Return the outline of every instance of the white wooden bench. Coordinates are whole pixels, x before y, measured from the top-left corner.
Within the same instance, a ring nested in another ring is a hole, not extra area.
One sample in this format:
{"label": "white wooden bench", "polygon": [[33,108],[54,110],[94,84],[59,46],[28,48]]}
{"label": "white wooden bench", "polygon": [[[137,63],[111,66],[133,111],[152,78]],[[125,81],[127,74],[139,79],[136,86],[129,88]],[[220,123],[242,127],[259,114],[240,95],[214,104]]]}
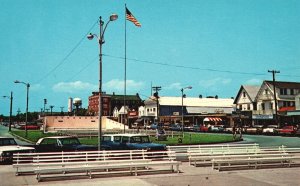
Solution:
{"label": "white wooden bench", "polygon": [[215,158],[211,160],[213,169],[221,170],[225,169],[244,168],[249,168],[253,167],[256,169],[260,166],[283,166],[287,165],[289,168],[291,165],[291,163],[294,158],[293,155],[286,153],[282,153],[272,154],[266,153],[268,154],[256,154],[240,156],[226,156],[218,158]]}
{"label": "white wooden bench", "polygon": [[181,157],[181,159],[189,160],[188,159],[188,151],[193,150],[213,151],[215,151],[215,149],[219,149],[238,148],[247,148],[252,149],[259,148],[259,145],[255,143],[251,144],[223,144],[205,145],[190,145],[172,146],[167,146],[167,149],[176,152],[177,157]]}
{"label": "white wooden bench", "polygon": [[221,147],[206,148],[190,149],[187,152],[187,154],[190,166],[192,163],[196,166],[198,163],[203,164],[211,163],[210,161],[215,157],[223,156],[228,155],[236,155],[251,154],[260,153],[261,151],[259,147],[255,146],[236,147],[232,146],[234,147],[219,148]]}
{"label": "white wooden bench", "polygon": [[[34,170],[37,176],[37,180],[40,181],[45,178],[57,177],[66,176],[83,175],[92,178],[92,175],[97,174],[103,174],[128,173],[136,175],[140,172],[153,171],[151,172],[167,170],[179,173],[179,166],[181,162],[175,160],[175,152],[169,151],[142,152],[145,159],[123,159],[124,152],[120,158],[120,154],[112,152],[110,154],[109,158],[105,155],[106,159],[98,160],[92,163],[84,161],[79,160],[78,162],[61,162],[53,166],[51,163],[47,167],[47,163],[43,163],[43,166],[36,166]],[[167,169],[163,168],[166,166],[170,168]],[[155,169],[152,167],[156,167]]]}
{"label": "white wooden bench", "polygon": [[[123,160],[122,159],[127,161],[131,160],[140,161],[146,158],[144,154],[145,150],[124,150],[122,151],[92,151],[62,152],[40,153],[20,153],[14,154],[14,161],[13,166],[16,170],[16,175],[24,173],[34,173],[34,169],[38,166],[56,166],[62,163],[69,163],[81,161],[83,163],[87,163],[92,164],[97,162],[95,161],[109,162],[113,161],[115,157],[119,160]],[[111,154],[115,154],[112,156]]]}

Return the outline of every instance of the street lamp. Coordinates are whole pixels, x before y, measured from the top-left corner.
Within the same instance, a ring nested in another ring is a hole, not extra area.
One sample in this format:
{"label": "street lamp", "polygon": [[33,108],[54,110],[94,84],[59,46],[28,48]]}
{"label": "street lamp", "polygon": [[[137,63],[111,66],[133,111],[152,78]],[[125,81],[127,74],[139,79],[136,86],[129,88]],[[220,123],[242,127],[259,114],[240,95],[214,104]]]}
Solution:
{"label": "street lamp", "polygon": [[13,82],[16,83],[20,83],[26,85],[27,89],[26,104],[26,113],[25,128],[25,137],[27,137],[27,129],[28,115],[28,107],[29,93],[29,89],[30,85],[31,84],[20,81],[17,80]]}
{"label": "street lamp", "polygon": [[99,110],[98,112],[99,116],[99,120],[98,139],[98,148],[99,152],[101,149],[101,145],[102,127],[102,97],[101,99],[102,91],[102,46],[104,43],[104,34],[108,24],[112,21],[113,21],[117,20],[118,16],[117,14],[112,14],[103,29],[104,21],[102,21],[102,17],[100,15],[99,21],[100,27],[100,31],[99,36],[95,34],[90,33],[87,37],[90,41],[91,40],[95,37],[98,39],[99,49]]}
{"label": "street lamp", "polygon": [[182,101],[182,105],[181,112],[182,116],[181,114],[182,120],[182,137],[184,137],[184,116],[183,111],[184,113],[183,104],[183,99],[185,96],[183,93],[185,89],[192,89],[192,86],[189,86],[181,89],[182,97],[181,95]]}
{"label": "street lamp", "polygon": [[10,109],[9,124],[9,131],[11,131],[12,117],[12,109],[13,97],[13,93],[12,91],[10,96],[3,96],[3,98],[7,98],[10,99]]}

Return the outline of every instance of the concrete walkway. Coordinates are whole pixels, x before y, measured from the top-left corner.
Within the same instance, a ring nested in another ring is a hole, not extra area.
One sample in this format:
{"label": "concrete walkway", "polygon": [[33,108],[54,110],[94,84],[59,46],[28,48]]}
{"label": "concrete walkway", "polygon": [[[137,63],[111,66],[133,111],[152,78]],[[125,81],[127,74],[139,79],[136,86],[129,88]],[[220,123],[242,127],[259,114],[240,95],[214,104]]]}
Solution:
{"label": "concrete walkway", "polygon": [[189,166],[187,162],[184,162],[180,168],[183,173],[170,173],[146,175],[134,176],[129,176],[97,177],[92,179],[84,178],[61,178],[58,180],[46,180],[42,182],[37,182],[34,175],[15,176],[14,170],[11,165],[0,165],[0,186],[38,185],[63,186],[69,185],[76,186],[83,186],[87,185],[92,186],[96,185],[109,186],[153,186],[221,186],[276,186],[284,185],[291,186],[300,186],[300,167],[284,168],[250,170],[230,171],[219,172],[210,168],[212,167],[197,167]]}

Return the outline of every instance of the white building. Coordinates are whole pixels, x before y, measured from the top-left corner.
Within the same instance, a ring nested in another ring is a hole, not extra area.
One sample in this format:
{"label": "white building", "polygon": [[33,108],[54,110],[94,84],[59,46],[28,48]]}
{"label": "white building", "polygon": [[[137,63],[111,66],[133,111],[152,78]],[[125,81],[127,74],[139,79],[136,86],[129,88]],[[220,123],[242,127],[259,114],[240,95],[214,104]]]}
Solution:
{"label": "white building", "polygon": [[229,115],[231,115],[235,107],[233,103],[234,99],[214,98],[207,98],[189,97],[185,98],[177,97],[159,97],[158,104],[155,97],[152,97],[147,100],[145,100],[144,105],[146,105],[139,108],[139,117],[150,118],[153,120],[157,117],[157,112],[159,116],[159,120],[165,123],[174,123],[181,122],[183,113],[185,123],[189,122],[190,123],[201,123],[205,117],[217,117],[225,119]]}

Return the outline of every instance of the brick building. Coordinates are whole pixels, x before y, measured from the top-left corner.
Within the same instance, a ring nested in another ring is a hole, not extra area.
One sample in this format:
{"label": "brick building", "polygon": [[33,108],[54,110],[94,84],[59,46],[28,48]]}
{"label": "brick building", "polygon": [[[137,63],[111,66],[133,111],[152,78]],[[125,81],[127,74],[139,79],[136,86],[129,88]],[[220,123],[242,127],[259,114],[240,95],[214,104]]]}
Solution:
{"label": "brick building", "polygon": [[[102,100],[103,116],[112,116],[114,110],[116,107],[119,111],[123,105],[124,107],[124,95],[118,95],[114,93],[113,94],[109,94],[103,93],[102,96]],[[134,110],[137,111],[140,105],[141,106],[142,105],[142,101],[138,93],[134,95],[126,95],[125,99],[126,103],[126,105],[130,110]],[[92,92],[92,96],[89,96],[89,101],[88,110],[91,115],[95,115],[98,114],[99,108],[99,92]]]}

